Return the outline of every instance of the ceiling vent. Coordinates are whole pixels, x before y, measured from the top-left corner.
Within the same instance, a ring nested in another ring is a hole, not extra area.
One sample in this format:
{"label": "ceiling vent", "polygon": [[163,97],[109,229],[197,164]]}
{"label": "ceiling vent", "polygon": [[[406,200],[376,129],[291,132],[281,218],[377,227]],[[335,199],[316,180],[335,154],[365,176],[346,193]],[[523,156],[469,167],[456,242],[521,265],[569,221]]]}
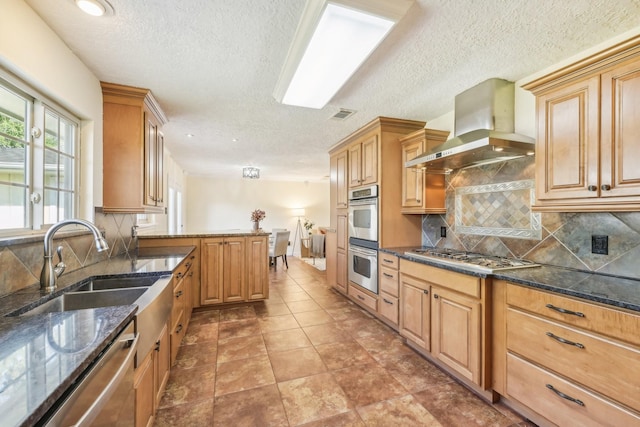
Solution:
{"label": "ceiling vent", "polygon": [[345,120],[356,112],[357,111],[344,109],[341,108],[335,115],[331,116],[331,119],[338,120]]}

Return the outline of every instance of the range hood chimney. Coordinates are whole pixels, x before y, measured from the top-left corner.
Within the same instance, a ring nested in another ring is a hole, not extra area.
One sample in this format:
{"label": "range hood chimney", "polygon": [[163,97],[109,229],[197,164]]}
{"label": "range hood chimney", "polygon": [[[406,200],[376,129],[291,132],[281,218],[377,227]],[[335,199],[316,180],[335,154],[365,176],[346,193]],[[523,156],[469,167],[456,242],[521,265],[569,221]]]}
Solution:
{"label": "range hood chimney", "polygon": [[448,173],[456,169],[471,167],[508,160],[534,154],[534,139],[527,136],[514,133],[514,83],[506,80],[494,78],[485,81],[455,96],[455,120],[454,137],[430,151],[405,163],[405,167],[423,168],[428,173]]}

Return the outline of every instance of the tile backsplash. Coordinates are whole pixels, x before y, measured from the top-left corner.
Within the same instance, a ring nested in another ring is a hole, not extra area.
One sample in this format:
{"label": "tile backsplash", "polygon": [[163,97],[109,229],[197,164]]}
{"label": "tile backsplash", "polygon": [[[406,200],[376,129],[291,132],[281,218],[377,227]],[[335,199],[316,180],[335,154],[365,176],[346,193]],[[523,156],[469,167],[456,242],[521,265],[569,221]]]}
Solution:
{"label": "tile backsplash", "polygon": [[[637,262],[640,256],[640,212],[566,213],[533,213],[530,209],[533,191],[528,188],[534,179],[534,158],[522,158],[515,160],[456,171],[446,177],[446,215],[423,215],[422,245],[444,247],[527,259],[537,262],[553,265],[622,276],[640,278],[640,267]],[[591,235],[608,235],[609,255],[591,254]],[[440,238],[440,226],[447,226],[447,238]]]}
{"label": "tile backsplash", "polygon": [[[110,249],[105,253],[97,252],[94,245],[94,239],[91,233],[64,233],[64,227],[58,234],[54,235],[54,245],[63,247],[63,259],[67,267],[65,272],[69,272],[104,260],[111,257],[136,251],[137,239],[132,237],[132,228],[136,220],[136,214],[104,214],[98,211],[95,215],[95,223],[99,229],[104,231]],[[42,268],[44,247],[43,238],[27,239],[28,243],[19,243],[0,246],[0,296],[14,292],[39,282],[40,274]],[[57,255],[53,260],[57,263]]]}

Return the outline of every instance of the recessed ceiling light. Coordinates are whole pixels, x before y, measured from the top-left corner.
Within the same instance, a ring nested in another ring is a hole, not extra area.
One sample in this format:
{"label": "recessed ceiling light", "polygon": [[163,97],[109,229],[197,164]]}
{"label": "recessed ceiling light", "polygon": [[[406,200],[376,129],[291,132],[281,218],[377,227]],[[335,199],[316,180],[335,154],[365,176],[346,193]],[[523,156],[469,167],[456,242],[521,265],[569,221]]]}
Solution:
{"label": "recessed ceiling light", "polygon": [[98,17],[100,16],[113,14],[114,10],[112,6],[105,0],[75,0],[75,4],[84,12],[90,15]]}
{"label": "recessed ceiling light", "polygon": [[236,142],[239,140],[237,138],[233,138],[232,141],[232,142]]}
{"label": "recessed ceiling light", "polygon": [[189,133],[185,135],[189,138],[192,138],[194,135],[190,133]]}

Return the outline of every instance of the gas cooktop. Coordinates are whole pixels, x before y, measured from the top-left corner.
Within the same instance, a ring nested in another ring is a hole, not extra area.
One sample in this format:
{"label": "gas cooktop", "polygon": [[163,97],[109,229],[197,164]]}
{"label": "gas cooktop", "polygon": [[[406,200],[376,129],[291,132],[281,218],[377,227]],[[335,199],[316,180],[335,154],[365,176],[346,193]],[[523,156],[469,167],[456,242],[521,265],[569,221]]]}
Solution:
{"label": "gas cooktop", "polygon": [[425,249],[416,249],[404,252],[405,254],[419,259],[424,259],[436,263],[454,266],[473,271],[488,273],[513,269],[535,267],[540,265],[527,260],[513,258],[494,256],[445,248],[427,248]]}

